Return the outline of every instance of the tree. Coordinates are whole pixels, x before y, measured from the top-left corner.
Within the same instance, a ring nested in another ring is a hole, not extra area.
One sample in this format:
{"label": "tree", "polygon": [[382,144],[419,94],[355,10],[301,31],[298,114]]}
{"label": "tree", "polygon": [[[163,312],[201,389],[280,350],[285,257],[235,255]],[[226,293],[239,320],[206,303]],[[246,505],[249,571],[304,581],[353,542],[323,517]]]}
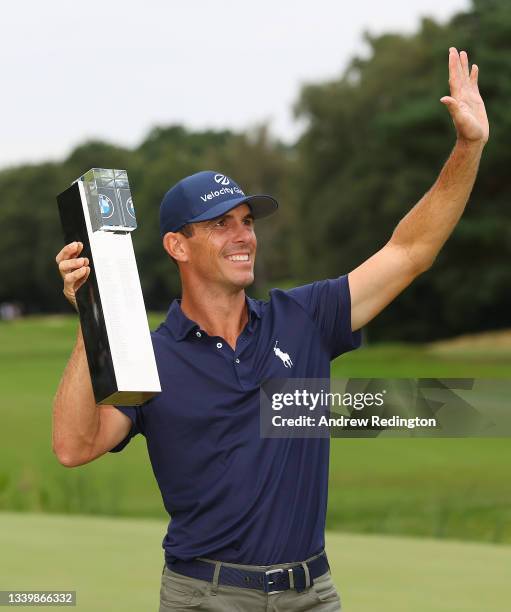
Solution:
{"label": "tree", "polygon": [[511,112],[508,105],[510,83],[508,79],[511,57],[511,16],[504,2],[478,0],[470,12],[457,15],[445,26],[424,18],[418,32],[410,36],[387,34],[380,36],[364,35],[370,50],[368,58],[354,58],[340,79],[329,83],[304,87],[296,108],[297,114],[307,119],[308,126],[298,145],[301,195],[298,205],[304,255],[299,265],[305,268],[309,277],[334,276],[351,269],[384,245],[399,220],[433,183],[454,142],[454,134],[448,114],[438,100],[447,90],[447,57],[449,45],[468,50],[470,59],[478,63],[481,71],[480,87],[490,116],[492,134],[484,156],[477,184],[465,215],[432,269],[417,281],[370,325],[370,335],[375,338],[423,340],[466,332],[511,325],[511,269],[508,264],[511,242],[505,237],[511,216],[504,195],[509,190],[509,151],[504,145],[509,139]]}

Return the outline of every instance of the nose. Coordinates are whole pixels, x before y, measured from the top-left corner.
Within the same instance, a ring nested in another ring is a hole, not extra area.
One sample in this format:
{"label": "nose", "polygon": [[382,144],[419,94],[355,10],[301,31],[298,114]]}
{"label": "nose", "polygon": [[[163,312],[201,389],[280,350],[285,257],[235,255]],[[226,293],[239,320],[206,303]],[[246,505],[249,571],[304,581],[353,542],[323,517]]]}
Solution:
{"label": "nose", "polygon": [[248,243],[252,240],[254,232],[253,227],[242,222],[236,225],[234,232],[233,241],[236,242]]}

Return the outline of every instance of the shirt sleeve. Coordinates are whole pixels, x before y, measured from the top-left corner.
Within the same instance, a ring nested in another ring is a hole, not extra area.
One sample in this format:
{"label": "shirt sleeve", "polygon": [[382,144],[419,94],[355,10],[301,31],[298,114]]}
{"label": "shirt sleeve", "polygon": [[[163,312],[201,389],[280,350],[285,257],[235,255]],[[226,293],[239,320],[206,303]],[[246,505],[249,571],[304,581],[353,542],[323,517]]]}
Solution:
{"label": "shirt sleeve", "polygon": [[131,429],[126,437],[116,446],[108,452],[119,452],[124,449],[134,436],[140,433],[144,434],[143,425],[143,420],[140,406],[117,406],[113,406],[130,418],[132,423]]}
{"label": "shirt sleeve", "polygon": [[286,293],[299,304],[316,324],[330,353],[330,358],[333,359],[344,353],[358,348],[361,343],[361,330],[352,332],[351,325],[351,302],[348,276],[344,275],[336,279],[317,281],[310,284],[294,288]]}

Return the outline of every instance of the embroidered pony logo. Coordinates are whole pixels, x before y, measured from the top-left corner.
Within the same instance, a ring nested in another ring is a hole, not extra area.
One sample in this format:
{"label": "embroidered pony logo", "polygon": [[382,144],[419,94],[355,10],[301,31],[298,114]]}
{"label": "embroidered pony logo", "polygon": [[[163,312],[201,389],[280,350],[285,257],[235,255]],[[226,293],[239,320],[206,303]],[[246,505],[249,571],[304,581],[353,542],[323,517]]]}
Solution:
{"label": "embroidered pony logo", "polygon": [[281,359],[281,360],[286,368],[290,368],[294,365],[291,359],[289,354],[280,350],[277,345],[278,345],[278,341],[276,341],[274,346],[273,349],[276,356]]}

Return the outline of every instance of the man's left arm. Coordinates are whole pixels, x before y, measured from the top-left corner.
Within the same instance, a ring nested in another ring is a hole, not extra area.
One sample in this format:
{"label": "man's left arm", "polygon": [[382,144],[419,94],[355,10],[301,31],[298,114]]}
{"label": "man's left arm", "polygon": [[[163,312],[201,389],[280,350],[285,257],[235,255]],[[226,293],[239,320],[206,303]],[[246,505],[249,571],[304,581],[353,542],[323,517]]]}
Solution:
{"label": "man's left arm", "polygon": [[455,227],[463,212],[474,184],[482,152],[489,135],[489,127],[484,104],[477,85],[478,67],[474,64],[470,72],[467,54],[463,51],[459,54],[453,47],[449,51],[449,83],[451,95],[441,98],[441,102],[447,106],[453,120],[457,134],[456,144],[434,185],[400,222],[385,246],[349,274],[352,330],[357,330],[370,321],[419,275],[431,267],[439,251]]}

